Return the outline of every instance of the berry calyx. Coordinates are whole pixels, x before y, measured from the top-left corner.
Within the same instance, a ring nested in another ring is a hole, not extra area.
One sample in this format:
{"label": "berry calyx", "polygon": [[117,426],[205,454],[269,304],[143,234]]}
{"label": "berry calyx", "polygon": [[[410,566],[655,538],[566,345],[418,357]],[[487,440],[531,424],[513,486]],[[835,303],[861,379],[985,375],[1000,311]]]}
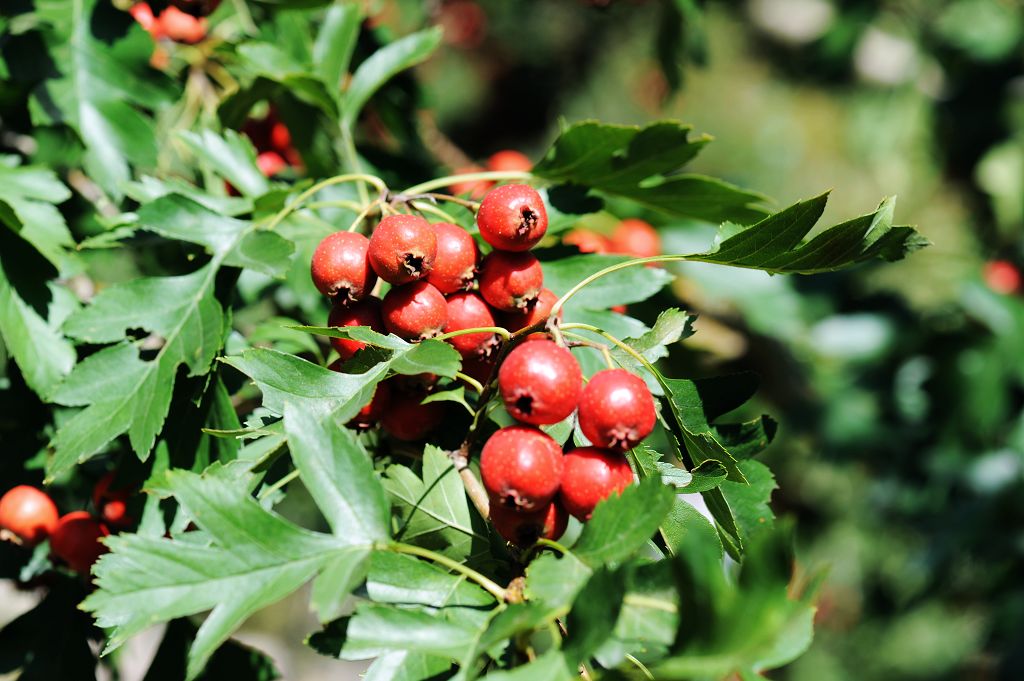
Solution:
{"label": "berry calyx", "polygon": [[488,158],[486,165],[488,170],[493,171],[518,171],[529,172],[532,168],[532,163],[527,156],[518,151],[506,149],[495,153]]}
{"label": "berry calyx", "polygon": [[[523,309],[502,314],[501,319],[504,327],[512,333],[538,324],[548,319],[551,311],[558,298],[550,289],[543,288],[537,298],[532,301]],[[558,317],[562,318],[562,312],[560,311]]]}
{"label": "berry calyx", "polygon": [[560,495],[561,502],[569,513],[581,521],[588,521],[596,505],[613,494],[620,492],[633,483],[633,473],[625,456],[621,453],[593,447],[583,447],[568,452],[564,458],[564,470]]}
{"label": "berry calyx", "polygon": [[520,311],[526,308],[538,297],[543,286],[543,273],[540,263],[532,254],[501,251],[494,251],[483,259],[479,279],[479,291],[488,304],[497,309],[506,312]]}
{"label": "berry calyx", "polygon": [[535,425],[553,424],[561,421],[570,415],[579,403],[583,380],[580,366],[569,350],[549,340],[528,340],[510,352],[500,366],[498,377],[498,386],[507,411],[518,420]]}
{"label": "berry calyx", "polygon": [[477,215],[477,222],[483,239],[497,249],[520,252],[528,250],[538,242],[546,233],[548,222],[546,210],[541,197],[531,186],[519,184],[511,184],[497,187],[486,194]]}
{"label": "berry calyx", "polygon": [[569,515],[557,499],[540,510],[530,513],[522,513],[499,504],[495,505],[491,508],[490,517],[498,534],[507,541],[520,548],[526,548],[534,544],[540,538],[556,540],[563,535],[567,527]]}
{"label": "berry calyx", "polygon": [[46,493],[36,488],[26,485],[19,485],[7,491],[0,499],[0,530],[4,530],[16,536],[27,546],[33,546],[39,543],[52,533],[57,526],[59,515],[56,505]]}
{"label": "berry calyx", "polygon": [[[464,292],[453,294],[447,298],[447,323],[444,329],[445,334],[461,330],[496,326],[496,322],[491,310],[480,296],[474,293]],[[456,336],[446,339],[464,358],[476,357],[481,358],[490,356],[496,349],[500,342],[498,335],[489,331]]]}
{"label": "berry calyx", "polygon": [[368,255],[370,240],[361,234],[350,232],[340,231],[329,235],[320,242],[313,253],[311,261],[311,276],[314,284],[321,293],[344,304],[355,302],[369,296],[378,278],[370,265]]}
{"label": "berry calyx", "polygon": [[427,395],[423,392],[417,391],[405,392],[397,391],[392,394],[389,405],[381,417],[381,428],[394,438],[403,441],[417,441],[423,439],[440,424],[445,414],[445,404],[441,402],[430,402],[422,405],[422,401]]}
{"label": "berry calyx", "polygon": [[595,373],[582,392],[579,403],[579,425],[584,435],[594,446],[619,450],[631,449],[648,436],[653,429],[656,418],[654,399],[643,380],[625,369],[607,369]]}
{"label": "berry calyx", "polygon": [[660,238],[657,232],[650,224],[643,220],[632,218],[621,221],[616,227],[610,238],[611,252],[632,255],[638,257],[651,257],[661,254]]}
{"label": "berry calyx", "polygon": [[434,231],[437,245],[434,265],[426,280],[446,295],[471,288],[476,275],[478,255],[478,249],[472,237],[462,228],[450,223],[433,223],[432,227]]}
{"label": "berry calyx", "polygon": [[[330,312],[328,319],[328,327],[366,326],[381,333],[387,332],[381,317],[381,302],[375,298],[369,298],[350,305],[335,303]],[[330,341],[332,346],[337,352],[342,361],[347,360],[360,350],[366,347],[366,343],[357,340],[331,337]]]}
{"label": "berry calyx", "polygon": [[382,219],[370,238],[368,254],[370,263],[374,271],[383,279],[392,285],[399,285],[425,278],[433,268],[437,251],[437,244],[434,228],[420,216],[401,214],[387,216]]}
{"label": "berry calyx", "polygon": [[403,286],[397,286],[389,290],[382,302],[381,311],[384,325],[387,331],[409,341],[418,341],[439,335],[447,323],[447,304],[443,295],[433,286],[424,281],[417,281]]}
{"label": "berry calyx", "polygon": [[480,468],[483,483],[491,498],[492,507],[500,505],[523,512],[543,510],[552,500],[559,489],[563,467],[561,447],[550,437],[538,429],[528,426],[515,425],[503,428],[492,435],[484,445],[480,460]]}
{"label": "berry calyx", "polygon": [[53,554],[68,564],[71,569],[82,574],[88,574],[92,565],[107,549],[99,540],[109,534],[105,526],[85,511],[75,511],[62,516],[50,537],[50,547]]}

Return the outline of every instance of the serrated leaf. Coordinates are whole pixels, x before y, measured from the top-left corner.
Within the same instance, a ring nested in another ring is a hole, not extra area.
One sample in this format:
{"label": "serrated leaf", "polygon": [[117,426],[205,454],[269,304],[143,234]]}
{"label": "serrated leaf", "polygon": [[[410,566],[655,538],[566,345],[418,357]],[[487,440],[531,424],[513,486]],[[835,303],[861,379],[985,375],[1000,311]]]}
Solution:
{"label": "serrated leaf", "polygon": [[375,552],[372,557],[366,585],[367,594],[373,601],[398,605],[418,605],[440,608],[450,606],[466,606],[477,607],[494,605],[494,597],[475,584],[466,580],[465,576],[452,574],[433,565],[410,556],[387,552]]}
{"label": "serrated leaf", "polygon": [[0,203],[5,204],[0,211],[0,221],[4,222],[24,240],[29,243],[56,268],[61,269],[68,259],[67,249],[74,248],[74,239],[56,205],[70,199],[71,193],[52,170],[34,166],[12,166],[0,163]]}
{"label": "serrated leaf", "polygon": [[385,605],[362,604],[351,617],[331,623],[325,630],[310,637],[309,644],[321,653],[349,660],[369,659],[397,651],[409,651],[446,658],[456,658],[470,646],[476,633],[475,627],[460,622],[458,618],[444,619],[428,613]]}
{"label": "serrated leaf", "polygon": [[256,152],[252,144],[247,138],[235,131],[227,129],[220,135],[210,130],[203,130],[198,132],[186,131],[177,132],[179,137],[196,157],[206,164],[244,195],[249,196],[258,196],[266,193],[271,185],[256,165]]}
{"label": "serrated leaf", "polygon": [[[635,350],[651,364],[669,355],[667,347],[693,335],[693,326],[696,316],[688,314],[676,308],[670,308],[660,313],[652,329],[638,338],[626,338],[623,342]],[[638,361],[628,353],[617,347],[613,347],[611,351],[613,359],[622,366],[630,369],[639,374],[646,373]]]}
{"label": "serrated leaf", "polygon": [[656,479],[645,479],[638,484],[626,488],[622,493],[608,498],[598,504],[574,548],[574,554],[585,563],[592,566],[620,562],[639,550],[657,530],[660,523],[671,507],[675,496],[673,490]]}
{"label": "serrated leaf", "polygon": [[280,84],[288,94],[303,102],[317,108],[333,120],[337,120],[338,112],[336,100],[323,81],[312,72],[312,68],[306,60],[299,61],[280,46],[266,42],[250,41],[239,44],[237,50],[245,68],[252,74]]}
{"label": "serrated leaf", "polygon": [[611,636],[620,613],[625,595],[625,586],[622,573],[600,566],[594,572],[580,591],[568,616],[566,626],[569,633],[563,645],[562,650],[568,661],[576,663],[585,661]]}
{"label": "serrated leaf", "polygon": [[772,493],[777,487],[774,477],[768,467],[758,461],[746,460],[739,463],[749,483],[744,485],[733,483],[724,483],[721,489],[731,508],[744,541],[748,541],[757,534],[774,526],[774,516],[769,505]]}
{"label": "serrated leaf", "polygon": [[[567,304],[567,314],[574,308],[605,310],[611,306],[635,303],[648,299],[673,279],[672,275],[662,268],[628,267],[597,279],[574,295]],[[587,277],[611,266],[631,260],[628,256],[585,254],[542,263],[545,286],[558,296],[563,295]],[[577,321],[568,314],[565,321]]]}

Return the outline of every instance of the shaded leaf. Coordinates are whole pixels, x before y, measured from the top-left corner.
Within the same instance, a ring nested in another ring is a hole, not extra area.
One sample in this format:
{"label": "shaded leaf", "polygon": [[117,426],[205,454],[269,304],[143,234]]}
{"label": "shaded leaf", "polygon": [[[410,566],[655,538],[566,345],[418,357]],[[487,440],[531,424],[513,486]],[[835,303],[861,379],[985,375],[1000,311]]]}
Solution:
{"label": "shaded leaf", "polygon": [[674,497],[673,491],[656,479],[644,479],[637,485],[630,486],[619,495],[610,497],[599,503],[594,511],[574,549],[574,554],[585,563],[592,566],[622,561],[641,548],[657,530],[661,521],[672,505]]}

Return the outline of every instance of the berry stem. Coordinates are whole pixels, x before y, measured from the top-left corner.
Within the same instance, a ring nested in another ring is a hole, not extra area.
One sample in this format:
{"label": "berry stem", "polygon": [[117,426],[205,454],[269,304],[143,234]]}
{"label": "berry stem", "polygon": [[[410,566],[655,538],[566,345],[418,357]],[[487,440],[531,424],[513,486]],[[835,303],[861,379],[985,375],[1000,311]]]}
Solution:
{"label": "berry stem", "polygon": [[476,328],[463,329],[442,334],[434,338],[437,340],[445,340],[453,337],[477,333],[493,333],[501,336],[503,340],[507,342],[511,339],[512,335],[508,330],[502,327],[474,327]]}
{"label": "berry stem", "polygon": [[629,267],[656,262],[662,262],[692,260],[699,259],[685,255],[662,255],[650,257],[633,259],[612,265],[597,272],[583,279],[563,295],[552,307],[549,315],[553,318],[557,317],[565,303],[581,290],[601,277]]}
{"label": "berry stem", "polygon": [[299,477],[299,469],[293,469],[293,470],[262,490],[259,496],[259,500],[261,501],[265,499],[275,492]]}
{"label": "berry stem", "polygon": [[[264,229],[271,231],[290,214],[296,210],[308,199],[326,187],[349,182],[360,182],[358,186],[363,187],[363,193],[366,193],[365,183],[373,184],[383,194],[387,192],[387,187],[381,179],[375,176],[359,173],[348,173],[328,178],[313,185],[301,193],[277,213],[273,217]],[[368,194],[365,199],[361,200],[361,206],[369,203]]]}
{"label": "berry stem", "polygon": [[576,339],[576,340],[567,344],[570,347],[589,347],[600,351],[608,368],[613,369],[617,367],[610,353],[608,346],[604,344],[595,342],[588,339],[580,334],[567,332],[563,335]]}
{"label": "berry stem", "polygon": [[[347,167],[352,173],[361,174],[361,166],[350,126],[344,123],[340,125],[342,153]],[[369,201],[369,195],[367,190],[365,181],[359,180],[356,186],[361,204],[367,204]],[[387,188],[378,187],[383,195]]]}
{"label": "berry stem", "polygon": [[453,216],[437,207],[423,201],[412,201],[409,205],[417,211],[423,213],[429,213],[435,216],[443,219],[447,222],[454,224],[458,224],[456,220]]}
{"label": "berry stem", "polygon": [[312,202],[304,206],[308,209],[331,208],[333,207],[343,208],[357,213],[364,210],[364,206],[356,201],[340,199],[336,200],[328,200]]}
{"label": "berry stem", "polygon": [[659,599],[638,594],[626,594],[623,599],[624,604],[632,605],[637,607],[660,611],[674,614],[678,614],[678,608],[675,604]]}
{"label": "berry stem", "polygon": [[489,498],[485,489],[468,464],[468,444],[464,443],[460,449],[447,452],[461,478],[465,491],[483,519],[489,520]]}
{"label": "berry stem", "polygon": [[490,579],[473,569],[434,551],[417,546],[396,542],[380,547],[398,553],[412,555],[426,559],[444,566],[463,575],[483,588],[491,594],[500,602],[504,602],[507,595],[506,590]]}
{"label": "berry stem", "polygon": [[377,200],[369,203],[366,207],[362,209],[349,226],[346,231],[353,232],[357,230],[361,224],[375,207],[382,204],[379,200]]}
{"label": "berry stem", "polygon": [[534,177],[531,173],[522,171],[487,171],[483,172],[446,176],[427,181],[404,190],[402,194],[423,194],[433,190],[447,187],[456,182],[484,180],[528,180]]}
{"label": "berry stem", "polygon": [[632,655],[627,653],[625,656],[625,658],[637,667],[645,677],[651,681],[655,681],[655,678],[648,668],[641,662],[637,658]]}
{"label": "berry stem", "polygon": [[467,383],[476,390],[478,394],[482,394],[484,389],[482,384],[475,379],[461,372],[456,372],[455,377]]}
{"label": "berry stem", "polygon": [[480,202],[464,199],[457,197],[439,193],[429,193],[425,195],[434,201],[448,201],[465,207],[473,211],[474,213],[478,211],[480,206]]}
{"label": "berry stem", "polygon": [[579,329],[588,331],[602,336],[630,355],[646,368],[656,378],[658,378],[658,373],[651,363],[634,349],[625,343],[609,333],[599,328],[592,325],[580,323],[571,323],[562,325],[561,330]]}

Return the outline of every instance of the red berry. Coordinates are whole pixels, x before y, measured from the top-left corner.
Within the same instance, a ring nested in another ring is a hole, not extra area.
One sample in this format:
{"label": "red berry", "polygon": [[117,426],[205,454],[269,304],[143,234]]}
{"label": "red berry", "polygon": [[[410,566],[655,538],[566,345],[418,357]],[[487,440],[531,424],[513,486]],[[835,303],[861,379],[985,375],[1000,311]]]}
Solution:
{"label": "red berry", "polygon": [[610,240],[611,252],[632,255],[638,257],[652,257],[661,254],[660,237],[655,229],[645,221],[633,218],[622,220],[615,229]]}
{"label": "red berry", "polygon": [[353,419],[348,422],[347,427],[364,430],[370,428],[380,420],[390,404],[391,396],[391,387],[386,381],[376,384],[373,396],[369,402],[363,406]]}
{"label": "red berry", "polygon": [[27,485],[19,485],[6,492],[0,499],[0,530],[5,530],[19,537],[25,545],[34,546],[51,534],[57,526],[59,514],[55,504],[45,492]]}
{"label": "red berry", "polygon": [[99,540],[110,532],[86,511],[75,511],[62,516],[50,538],[50,547],[53,554],[67,563],[73,570],[86,575],[95,561],[105,552],[106,548]]}
{"label": "red berry", "polygon": [[399,285],[425,278],[433,267],[437,251],[437,244],[434,229],[426,220],[418,216],[401,214],[384,217],[371,235],[369,246],[369,261],[375,272],[384,280],[394,285]]}
{"label": "red berry", "polygon": [[[451,194],[456,196],[467,195],[472,199],[481,199],[494,184],[491,180],[472,180],[470,181],[461,181],[451,184],[448,189]],[[471,174],[484,171],[484,168],[477,166],[470,166],[461,168],[455,170],[453,174],[458,175]]]}
{"label": "red berry", "polygon": [[479,292],[492,307],[505,312],[513,312],[525,309],[538,297],[543,286],[543,272],[539,262],[531,253],[517,253],[502,251],[494,251],[482,261],[479,282]]}
{"label": "red berry", "polygon": [[566,530],[568,522],[568,514],[560,503],[555,500],[542,510],[531,513],[522,513],[497,503],[490,510],[490,517],[499,535],[507,541],[520,548],[526,548],[534,544],[540,538],[558,540]]}
{"label": "red berry", "polygon": [[131,520],[127,514],[127,502],[131,495],[128,489],[110,489],[116,477],[114,472],[108,472],[94,486],[92,498],[94,507],[99,515],[107,523],[111,525],[127,525]]}
{"label": "red berry", "polygon": [[498,385],[507,411],[518,420],[535,425],[541,425],[558,423],[570,415],[579,403],[583,379],[581,370],[577,361],[567,349],[549,340],[528,340],[513,350],[501,364],[498,376]]}
{"label": "red berry", "polygon": [[370,240],[359,233],[340,231],[329,235],[320,242],[314,252],[311,261],[311,274],[314,285],[323,294],[336,299],[342,304],[354,302],[369,296],[377,280],[377,276],[370,266],[368,258]]}
{"label": "red berry", "polygon": [[[524,309],[502,314],[501,319],[503,323],[503,327],[512,332],[518,331],[535,325],[547,320],[554,305],[558,298],[550,289],[543,288],[537,298],[529,303]],[[562,317],[561,310],[558,316]]]}
{"label": "red berry", "polygon": [[529,512],[544,509],[552,500],[558,491],[562,475],[563,457],[561,447],[550,437],[538,429],[528,426],[515,425],[503,428],[494,433],[485,444],[481,454],[480,467],[483,483],[491,498],[492,506],[501,505],[521,511]]}
{"label": "red berry", "polygon": [[269,135],[271,145],[279,152],[283,154],[289,151],[292,145],[290,131],[281,121],[277,121],[272,124]]}
{"label": "red berry", "polygon": [[447,304],[444,297],[436,288],[424,281],[419,281],[401,286],[396,286],[389,290],[382,302],[382,316],[385,328],[390,332],[406,340],[415,341],[433,337],[441,333],[447,323]]}
{"label": "red berry", "polygon": [[619,493],[633,482],[633,473],[624,454],[594,447],[583,447],[569,452],[565,455],[564,468],[560,498],[567,511],[582,522],[588,520],[597,504],[614,493]]}
{"label": "red berry", "polygon": [[[474,328],[496,327],[496,322],[491,310],[480,296],[474,293],[464,292],[451,295],[447,300],[447,323],[444,329],[445,333]],[[498,336],[492,332],[482,332],[451,337],[447,340],[460,354],[464,358],[490,356],[500,343]]]}
{"label": "red berry", "polygon": [[497,152],[490,156],[487,162],[487,169],[491,171],[518,171],[529,172],[532,168],[532,162],[525,155],[518,151],[505,149]]}
{"label": "red berry", "polygon": [[128,10],[130,14],[141,27],[148,32],[152,33],[155,25],[155,18],[151,8],[147,2],[138,2]]}
{"label": "red berry", "polygon": [[197,43],[205,38],[207,31],[207,22],[205,18],[197,18],[190,15],[173,6],[168,6],[159,16],[156,20],[162,29],[163,34],[174,41],[189,44]]}
{"label": "red berry", "polygon": [[543,200],[533,188],[526,185],[512,184],[500,186],[487,193],[482,202],[477,215],[477,222],[482,238],[495,248],[508,251],[527,251],[542,238],[547,230],[548,220]]}
{"label": "red berry", "polygon": [[258,154],[256,161],[259,169],[266,177],[272,177],[285,170],[289,165],[282,156],[276,152],[272,151],[267,151]]}
{"label": "red berry", "polygon": [[1011,294],[1021,290],[1022,279],[1020,271],[1011,263],[1005,260],[997,260],[985,264],[983,276],[986,283],[993,291],[1003,294]]}
{"label": "red berry", "polygon": [[392,394],[390,404],[381,417],[381,427],[389,434],[396,439],[404,441],[416,441],[422,439],[439,425],[445,415],[445,406],[443,402],[421,403],[425,396],[424,392],[415,391],[411,392],[396,392]]}
{"label": "red berry", "polygon": [[581,228],[576,228],[567,233],[562,239],[563,243],[575,246],[582,253],[599,253],[597,254],[609,253],[612,249],[609,239],[603,235],[593,231]]}
{"label": "red berry", "polygon": [[[381,316],[381,302],[375,298],[368,298],[351,305],[344,305],[337,303],[332,307],[328,320],[328,327],[365,326],[382,333],[386,332]],[[348,360],[358,351],[366,347],[365,343],[356,340],[331,337],[331,344],[342,360]]]}
{"label": "red berry", "polygon": [[432,227],[435,233],[437,248],[433,267],[426,280],[444,294],[450,294],[471,288],[476,274],[478,251],[475,241],[464,229],[450,223],[434,223]]}
{"label": "red berry", "polygon": [[579,425],[584,435],[594,446],[621,450],[630,449],[647,437],[653,429],[656,418],[654,399],[643,380],[625,369],[608,369],[596,372],[583,390],[579,403]]}
{"label": "red berry", "polygon": [[490,380],[496,366],[497,355],[492,355],[487,357],[471,357],[464,359],[461,372],[485,386]]}

